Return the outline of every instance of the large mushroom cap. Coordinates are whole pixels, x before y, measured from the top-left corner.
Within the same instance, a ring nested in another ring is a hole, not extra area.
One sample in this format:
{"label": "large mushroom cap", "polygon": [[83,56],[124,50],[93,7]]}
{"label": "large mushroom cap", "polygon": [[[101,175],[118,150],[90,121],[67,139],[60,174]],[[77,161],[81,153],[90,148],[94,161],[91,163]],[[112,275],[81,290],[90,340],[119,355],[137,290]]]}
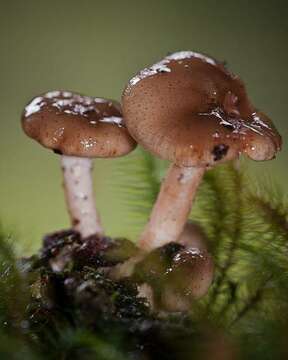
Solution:
{"label": "large mushroom cap", "polygon": [[115,157],[125,155],[134,149],[136,144],[129,134],[123,122],[120,106],[117,102],[105,99],[84,96],[66,91],[52,91],[35,98],[26,106],[22,116],[22,126],[26,134],[37,141],[44,146],[64,155],[83,157]]}
{"label": "large mushroom cap", "polygon": [[269,119],[263,114],[256,111],[247,96],[243,82],[236,76],[227,71],[222,64],[207,56],[189,51],[184,51],[170,55],[151,67],[140,71],[129,83],[123,93],[123,113],[127,127],[132,136],[145,148],[157,156],[171,161],[180,166],[210,166],[237,157],[241,152],[245,153],[254,160],[265,160],[273,158],[281,146],[281,138]]}

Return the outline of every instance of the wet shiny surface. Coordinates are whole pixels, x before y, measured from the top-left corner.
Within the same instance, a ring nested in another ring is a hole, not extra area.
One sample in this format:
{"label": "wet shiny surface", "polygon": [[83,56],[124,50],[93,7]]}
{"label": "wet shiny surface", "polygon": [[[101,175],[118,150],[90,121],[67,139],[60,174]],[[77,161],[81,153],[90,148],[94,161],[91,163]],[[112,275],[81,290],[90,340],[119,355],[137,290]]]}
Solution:
{"label": "wet shiny surface", "polygon": [[88,97],[67,91],[60,91],[56,90],[36,97],[29,102],[25,108],[22,117],[22,125],[26,134],[45,146],[60,154],[91,157],[115,157],[123,155],[133,150],[136,145],[124,126],[120,104],[114,101],[101,98]]}
{"label": "wet shiny surface", "polygon": [[[262,113],[257,111],[248,98],[243,82],[236,76],[228,71],[223,64],[213,59],[200,54],[189,52],[180,52],[171,55],[149,69],[140,71],[128,84],[123,94],[123,111],[127,127],[134,138],[143,146],[154,154],[162,158],[170,160],[181,166],[212,166],[217,163],[236,158],[241,152],[255,160],[268,160],[274,157],[281,147],[281,138],[269,118]],[[226,149],[219,153],[218,149]]]}

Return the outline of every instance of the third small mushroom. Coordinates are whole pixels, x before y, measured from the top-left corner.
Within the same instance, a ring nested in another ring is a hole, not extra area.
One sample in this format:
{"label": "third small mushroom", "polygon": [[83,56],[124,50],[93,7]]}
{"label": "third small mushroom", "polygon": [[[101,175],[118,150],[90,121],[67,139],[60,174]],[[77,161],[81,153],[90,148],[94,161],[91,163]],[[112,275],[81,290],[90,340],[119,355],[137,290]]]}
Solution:
{"label": "third small mushroom", "polygon": [[223,63],[205,55],[190,51],[181,51],[172,54],[148,68],[142,70],[130,80],[123,93],[122,99],[123,113],[128,131],[137,142],[154,155],[170,161],[171,165],[164,181],[148,222],[140,238],[139,245],[143,250],[150,251],[178,239],[188,218],[197,189],[206,170],[226,161],[236,159],[241,153],[256,161],[273,159],[281,147],[281,138],[271,121],[267,116],[255,108],[248,97],[244,84],[240,78],[227,70]]}

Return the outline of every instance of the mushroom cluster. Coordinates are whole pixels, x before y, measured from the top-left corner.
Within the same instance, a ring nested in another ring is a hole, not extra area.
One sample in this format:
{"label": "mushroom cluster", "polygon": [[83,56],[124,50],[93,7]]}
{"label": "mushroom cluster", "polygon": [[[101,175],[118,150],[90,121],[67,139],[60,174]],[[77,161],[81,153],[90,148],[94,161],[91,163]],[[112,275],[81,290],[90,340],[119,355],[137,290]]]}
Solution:
{"label": "mushroom cluster", "polygon": [[[180,51],[172,54],[148,68],[142,70],[127,83],[122,96],[122,107],[115,101],[85,96],[67,91],[52,91],[36,97],[25,107],[22,117],[22,127],[27,135],[61,156],[66,201],[73,229],[80,235],[83,241],[92,235],[103,237],[104,233],[95,205],[91,175],[93,158],[112,158],[126,155],[134,149],[137,143],[150,153],[171,162],[148,222],[141,235],[138,244],[139,252],[123,263],[111,269],[109,273],[113,278],[130,277],[139,284],[139,294],[148,298],[151,305],[169,311],[182,311],[188,309],[192,299],[196,299],[206,294],[213,280],[214,266],[203,231],[198,225],[187,221],[197,189],[205,172],[216,165],[238,158],[241,153],[256,161],[273,159],[281,147],[281,137],[267,116],[255,108],[249,99],[244,85],[240,78],[228,71],[223,64],[208,56],[190,51]],[[161,294],[156,283],[161,278]]]}

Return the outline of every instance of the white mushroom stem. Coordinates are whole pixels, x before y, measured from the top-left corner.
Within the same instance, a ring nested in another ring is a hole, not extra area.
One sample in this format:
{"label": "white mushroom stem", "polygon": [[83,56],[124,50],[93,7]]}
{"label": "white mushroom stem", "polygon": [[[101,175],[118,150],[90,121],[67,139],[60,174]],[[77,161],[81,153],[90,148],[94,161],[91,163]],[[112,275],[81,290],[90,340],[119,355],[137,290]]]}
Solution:
{"label": "white mushroom stem", "polygon": [[64,181],[64,186],[66,201],[70,216],[73,228],[80,233],[83,238],[96,234],[103,235],[103,229],[101,225],[100,219],[95,206],[92,179],[92,160],[88,158],[75,157],[62,155],[61,159]]}
{"label": "white mushroom stem", "polygon": [[180,235],[189,215],[196,192],[205,171],[205,168],[190,167],[179,167],[173,164],[169,169],[166,177],[161,186],[160,192],[152,211],[150,219],[141,236],[139,242],[139,247],[144,250],[149,251],[174,241],[176,242]]}

